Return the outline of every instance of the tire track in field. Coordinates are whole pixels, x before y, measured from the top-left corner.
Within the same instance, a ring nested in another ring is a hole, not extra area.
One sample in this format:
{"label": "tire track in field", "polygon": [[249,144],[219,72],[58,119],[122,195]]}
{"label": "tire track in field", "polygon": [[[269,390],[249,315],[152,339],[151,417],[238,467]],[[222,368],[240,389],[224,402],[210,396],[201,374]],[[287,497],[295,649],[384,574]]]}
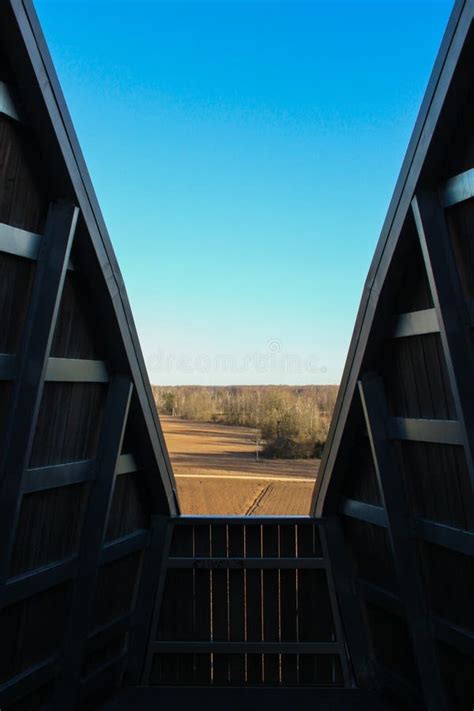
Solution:
{"label": "tire track in field", "polygon": [[273,488],[273,484],[269,483],[271,484],[266,485],[262,491],[258,495],[252,503],[245,513],[245,515],[253,515],[260,506],[262,502],[270,493]]}

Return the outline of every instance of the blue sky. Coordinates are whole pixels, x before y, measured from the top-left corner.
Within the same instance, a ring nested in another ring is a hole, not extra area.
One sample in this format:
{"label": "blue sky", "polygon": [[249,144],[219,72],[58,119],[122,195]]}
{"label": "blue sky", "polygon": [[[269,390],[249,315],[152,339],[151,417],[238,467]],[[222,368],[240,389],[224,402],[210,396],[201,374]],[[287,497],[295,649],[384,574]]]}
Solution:
{"label": "blue sky", "polygon": [[452,4],[451,0],[303,1],[241,0],[200,1],[36,0],[36,5],[124,276],[151,379],[153,383],[337,383],[340,378],[365,276]]}

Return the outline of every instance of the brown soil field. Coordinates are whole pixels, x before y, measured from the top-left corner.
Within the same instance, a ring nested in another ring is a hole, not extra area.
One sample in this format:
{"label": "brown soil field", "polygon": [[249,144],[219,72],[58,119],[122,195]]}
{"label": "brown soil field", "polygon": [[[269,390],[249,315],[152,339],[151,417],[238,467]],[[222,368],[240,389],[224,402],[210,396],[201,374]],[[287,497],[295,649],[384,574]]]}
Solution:
{"label": "brown soil field", "polygon": [[236,427],[218,424],[183,420],[167,416],[161,416],[161,422],[176,479],[182,514],[229,515],[308,515],[320,460],[276,460],[260,459],[256,462],[255,449],[256,431],[250,428]]}

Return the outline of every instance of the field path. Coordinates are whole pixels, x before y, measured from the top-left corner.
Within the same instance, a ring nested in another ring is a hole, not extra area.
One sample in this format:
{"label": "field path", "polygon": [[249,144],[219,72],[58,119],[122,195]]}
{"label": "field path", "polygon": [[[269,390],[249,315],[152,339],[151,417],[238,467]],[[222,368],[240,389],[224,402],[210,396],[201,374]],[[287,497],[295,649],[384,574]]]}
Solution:
{"label": "field path", "polygon": [[255,451],[256,430],[204,422],[187,421],[162,415],[161,420],[177,483],[182,512],[186,514],[262,514],[267,515],[308,514],[313,489],[319,465],[319,460],[256,460]]}

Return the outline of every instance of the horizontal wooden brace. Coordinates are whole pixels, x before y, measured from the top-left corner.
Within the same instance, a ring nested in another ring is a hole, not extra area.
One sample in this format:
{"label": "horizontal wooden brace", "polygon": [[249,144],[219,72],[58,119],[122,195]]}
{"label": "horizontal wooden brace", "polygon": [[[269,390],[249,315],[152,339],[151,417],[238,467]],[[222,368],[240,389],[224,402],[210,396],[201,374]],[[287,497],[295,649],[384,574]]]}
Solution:
{"label": "horizontal wooden brace", "polygon": [[88,654],[106,645],[129,630],[131,626],[133,618],[133,613],[127,613],[126,615],[114,620],[110,623],[94,630],[89,636],[87,643],[87,648],[86,653]]}
{"label": "horizontal wooden brace", "polygon": [[269,570],[290,569],[321,569],[327,567],[326,561],[322,558],[281,558],[277,557],[269,558],[252,558],[254,557],[242,558],[232,557],[226,558],[176,557],[169,557],[167,563],[168,569],[237,569]]}
{"label": "horizontal wooden brace", "polygon": [[388,527],[388,523],[386,513],[383,507],[351,499],[346,498],[342,500],[341,510],[344,515],[353,518],[372,524],[386,528]]}
{"label": "horizontal wooden brace", "polygon": [[417,709],[421,707],[421,702],[420,689],[406,679],[384,665],[377,659],[373,659],[372,662],[378,683],[382,688],[386,689],[398,699],[405,699],[408,709]]}
{"label": "horizontal wooden brace", "polygon": [[470,169],[453,177],[447,181],[441,191],[441,202],[444,208],[447,208],[474,197],[474,170]]}
{"label": "horizontal wooden brace", "polygon": [[58,358],[50,358],[48,361],[45,380],[51,382],[86,382],[105,383],[109,381],[109,375],[104,361],[80,359]]}
{"label": "horizontal wooden brace", "polygon": [[469,556],[474,557],[474,533],[442,524],[419,518],[415,522],[416,531],[419,537],[425,541],[436,544]]}
{"label": "horizontal wooden brace", "polygon": [[182,516],[171,517],[170,522],[175,525],[183,525],[187,526],[192,525],[214,524],[219,525],[233,524],[258,525],[299,525],[312,524],[321,525],[324,520],[320,518],[316,519],[312,517],[303,515],[265,516],[256,516],[250,515],[246,516],[238,515],[234,516],[224,515],[209,516],[205,515],[180,515]]}
{"label": "horizontal wooden brace", "polygon": [[37,260],[42,238],[41,235],[18,228],[4,223],[0,223],[0,251],[16,256],[32,260]]}
{"label": "horizontal wooden brace", "polygon": [[27,669],[1,685],[0,686],[0,708],[5,708],[7,704],[10,705],[18,701],[55,678],[58,673],[59,665],[58,657],[54,655]]}
{"label": "horizontal wooden brace", "polygon": [[[0,223],[0,251],[11,255],[30,260],[37,261],[42,239],[42,235],[32,232],[4,223]],[[67,268],[70,272],[74,270],[74,265],[69,258]]]}
{"label": "horizontal wooden brace", "polygon": [[439,332],[439,326],[435,308],[416,311],[400,314],[397,318],[392,336],[394,338],[410,337]]}
{"label": "horizontal wooden brace", "polygon": [[25,471],[22,481],[22,489],[23,493],[29,493],[82,483],[92,480],[95,475],[95,460],[84,460],[82,461],[29,469]]}
{"label": "horizontal wooden brace", "polygon": [[158,641],[151,643],[151,653],[185,653],[246,654],[336,654],[343,652],[343,645],[336,642],[252,642],[248,641],[236,642]]}
{"label": "horizontal wooden brace", "polygon": [[116,473],[117,477],[119,475],[136,472],[139,468],[135,458],[133,454],[121,454],[119,458]]}
{"label": "horizontal wooden brace", "polygon": [[42,567],[8,580],[1,594],[0,603],[0,609],[26,598],[37,594],[68,580],[76,578],[77,572],[77,557],[73,556],[65,560],[46,566]]}
{"label": "horizontal wooden brace", "polygon": [[144,549],[148,544],[150,536],[150,531],[143,529],[139,529],[131,534],[107,543],[102,549],[100,559],[100,565],[105,565],[137,551]]}
{"label": "horizontal wooden brace", "polygon": [[463,654],[474,658],[474,636],[469,633],[468,632],[450,624],[446,621],[440,618],[435,618],[433,621],[434,631],[437,639],[453,647]]}
{"label": "horizontal wooden brace", "polygon": [[84,692],[91,693],[93,688],[101,689],[107,687],[107,684],[103,677],[106,672],[111,671],[115,672],[115,668],[124,664],[128,653],[127,649],[119,653],[110,660],[91,672],[86,676],[81,678],[80,682],[81,690],[81,697]]}
{"label": "horizontal wooden brace", "polygon": [[[474,637],[467,631],[462,629],[435,615],[429,615],[435,638],[459,650],[463,654],[474,655]],[[404,608],[399,598],[395,595],[367,581],[358,579],[358,588],[361,595],[366,601],[374,604],[400,617],[404,618]]]}
{"label": "horizontal wooden brace", "polygon": [[0,381],[7,381],[14,380],[16,376],[17,372],[17,358],[15,355],[5,354],[0,354]]}
{"label": "horizontal wooden brace", "polygon": [[388,434],[389,438],[397,440],[417,441],[440,444],[449,444],[462,446],[464,443],[462,429],[458,421],[452,420],[422,419],[395,417],[391,417],[388,421]]}
{"label": "horizontal wooden brace", "polygon": [[[439,545],[466,555],[474,556],[474,533],[421,518],[414,518],[416,535],[422,540]],[[341,512],[346,516],[386,528],[387,522],[385,511],[382,507],[346,498],[342,500]]]}

